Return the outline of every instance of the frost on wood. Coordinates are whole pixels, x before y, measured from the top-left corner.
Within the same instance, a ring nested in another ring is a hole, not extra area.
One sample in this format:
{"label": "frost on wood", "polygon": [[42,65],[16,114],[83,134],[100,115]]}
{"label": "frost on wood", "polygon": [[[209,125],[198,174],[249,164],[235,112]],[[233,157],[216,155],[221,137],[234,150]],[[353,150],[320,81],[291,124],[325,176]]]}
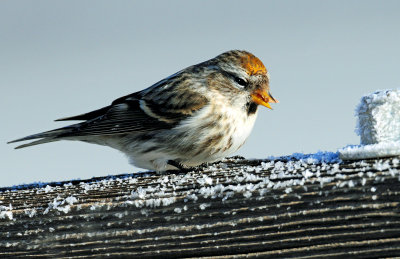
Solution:
{"label": "frost on wood", "polygon": [[345,160],[385,157],[400,155],[400,90],[386,90],[384,91],[378,91],[362,97],[359,105],[356,110],[357,121],[356,132],[360,137],[361,146],[349,146],[339,150],[340,157]]}
{"label": "frost on wood", "polygon": [[400,226],[400,183],[400,162],[397,158],[346,163],[340,160],[337,153],[321,152],[311,155],[297,154],[265,160],[248,160],[233,158],[205,167],[200,172],[155,174],[150,172],[69,182],[40,184],[0,189],[0,256],[31,255],[53,257],[61,251],[65,255],[115,256],[119,255],[143,257],[166,256],[196,257],[257,252],[263,255],[287,257],[327,252],[331,252],[336,243],[343,247],[353,247],[352,252],[360,251],[360,247],[384,251],[385,256],[394,255],[390,251],[400,251]]}

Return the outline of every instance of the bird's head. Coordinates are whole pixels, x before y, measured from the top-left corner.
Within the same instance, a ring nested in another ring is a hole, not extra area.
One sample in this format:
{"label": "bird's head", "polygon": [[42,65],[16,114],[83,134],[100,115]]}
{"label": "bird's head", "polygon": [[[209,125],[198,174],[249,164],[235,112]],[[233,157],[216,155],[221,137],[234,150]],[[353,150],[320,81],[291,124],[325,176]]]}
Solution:
{"label": "bird's head", "polygon": [[218,74],[219,81],[224,83],[217,85],[222,86],[219,90],[225,90],[231,92],[247,94],[246,95],[249,101],[258,105],[262,105],[268,108],[272,109],[270,103],[277,103],[278,101],[270,95],[269,78],[269,74],[262,61],[252,54],[246,51],[233,50],[224,53],[209,61],[208,66],[214,67]]}

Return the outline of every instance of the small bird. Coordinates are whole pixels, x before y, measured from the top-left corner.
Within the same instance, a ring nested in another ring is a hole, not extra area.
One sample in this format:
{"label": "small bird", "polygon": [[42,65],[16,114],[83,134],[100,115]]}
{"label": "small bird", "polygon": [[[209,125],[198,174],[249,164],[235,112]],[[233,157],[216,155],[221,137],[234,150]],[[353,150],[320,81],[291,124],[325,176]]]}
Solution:
{"label": "small bird", "polygon": [[269,75],[263,63],[255,56],[247,51],[232,50],[221,54],[214,58],[186,68],[156,83],[148,88],[117,99],[108,106],[100,109],[79,115],[55,120],[60,121],[80,120],[84,121],[72,125],[28,136],[7,143],[39,139],[16,147],[16,149],[61,140],[77,140],[112,147],[126,154],[130,161],[135,166],[160,172],[168,170],[186,170],[205,163],[218,161],[239,149],[248,137],[254,125],[257,115],[258,105],[262,105],[271,109],[270,103],[277,103],[270,93],[269,80]]}

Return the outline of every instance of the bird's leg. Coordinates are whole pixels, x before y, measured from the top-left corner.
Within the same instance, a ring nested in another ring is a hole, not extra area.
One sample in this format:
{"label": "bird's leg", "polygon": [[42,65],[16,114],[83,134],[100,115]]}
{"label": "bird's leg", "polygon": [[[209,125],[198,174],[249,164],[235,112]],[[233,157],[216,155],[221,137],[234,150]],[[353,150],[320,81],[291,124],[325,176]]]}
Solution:
{"label": "bird's leg", "polygon": [[205,162],[197,166],[196,167],[198,171],[206,169],[209,165],[211,163]]}
{"label": "bird's leg", "polygon": [[188,167],[185,165],[177,161],[173,160],[169,160],[168,159],[167,164],[175,167],[181,171],[186,172],[194,171],[197,170],[197,167]]}

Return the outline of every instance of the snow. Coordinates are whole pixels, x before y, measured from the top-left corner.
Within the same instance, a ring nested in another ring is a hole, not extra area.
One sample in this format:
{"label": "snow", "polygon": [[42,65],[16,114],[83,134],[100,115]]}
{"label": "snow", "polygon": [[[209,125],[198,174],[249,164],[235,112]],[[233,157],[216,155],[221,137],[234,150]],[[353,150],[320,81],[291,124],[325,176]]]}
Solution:
{"label": "snow", "polygon": [[[64,213],[66,214],[71,210],[71,206],[78,201],[74,196],[70,196],[64,199],[63,199],[59,196],[55,197],[52,202],[48,203],[48,207],[43,211],[43,214],[46,214],[53,210],[59,211]],[[36,210],[35,212],[34,216],[36,214]]]}
{"label": "snow", "polygon": [[203,177],[198,179],[197,180],[198,183],[202,185],[208,184],[206,185],[212,185],[213,181],[212,178],[208,177],[207,175],[203,175]]}
{"label": "snow", "polygon": [[339,149],[338,151],[342,160],[353,160],[375,158],[395,156],[400,156],[400,90],[385,90],[383,91],[377,91],[371,94],[362,97],[360,103],[356,109],[357,123],[356,128],[356,132],[360,137],[360,141],[361,145],[352,145]]}
{"label": "snow", "polygon": [[353,145],[345,147],[339,150],[340,155],[341,159],[346,160],[353,160],[366,159],[396,156],[400,155],[400,141],[396,142],[385,142],[376,144],[364,145]]}
{"label": "snow", "polygon": [[199,207],[201,210],[205,210],[206,208],[211,206],[211,204],[207,203],[202,203],[202,205],[201,203]]}
{"label": "snow", "polygon": [[9,206],[6,206],[0,205],[0,219],[3,219],[8,218],[9,220],[13,220],[13,215],[12,208],[13,210],[12,204],[9,204]]}
{"label": "snow", "polygon": [[339,154],[336,152],[318,151],[317,153],[311,154],[295,153],[291,155],[287,156],[275,157],[272,156],[267,158],[270,160],[293,161],[299,161],[303,163],[309,164],[326,163],[336,163],[340,162]]}
{"label": "snow", "polygon": [[375,144],[383,142],[387,142],[400,141],[400,90],[387,90],[383,91],[378,91],[362,97],[360,103],[356,109],[356,114],[358,117],[356,129],[356,133],[361,137],[361,144],[365,145],[370,144]]}
{"label": "snow", "polygon": [[177,213],[181,213],[182,212],[182,208],[177,207],[177,208],[174,209],[174,212]]}
{"label": "snow", "polygon": [[44,187],[44,192],[47,193],[52,191],[53,189],[50,185],[46,185],[45,189]]}
{"label": "snow", "polygon": [[78,202],[78,199],[77,198],[73,196],[70,196],[66,198],[65,201],[66,202],[70,205],[74,205],[73,204]]}
{"label": "snow", "polygon": [[32,209],[26,209],[24,210],[25,214],[29,216],[31,218],[37,214],[37,210],[34,208]]}

